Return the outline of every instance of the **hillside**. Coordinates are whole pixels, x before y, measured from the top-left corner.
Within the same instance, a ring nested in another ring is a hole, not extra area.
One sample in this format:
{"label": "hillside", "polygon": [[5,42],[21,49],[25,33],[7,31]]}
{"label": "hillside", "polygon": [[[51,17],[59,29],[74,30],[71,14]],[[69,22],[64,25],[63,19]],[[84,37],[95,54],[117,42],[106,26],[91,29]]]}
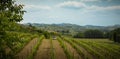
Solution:
{"label": "hillside", "polygon": [[116,28],[119,28],[120,26],[120,25],[106,26],[100,26],[88,25],[82,26],[74,24],[65,23],[57,24],[46,24],[32,23],[25,23],[27,24],[23,24],[27,26],[31,24],[31,25],[43,30],[48,31],[54,31],[62,33],[62,32],[72,34],[74,35],[75,34],[78,32],[83,32],[89,29],[96,29],[100,30],[104,32],[107,32],[112,30]]}

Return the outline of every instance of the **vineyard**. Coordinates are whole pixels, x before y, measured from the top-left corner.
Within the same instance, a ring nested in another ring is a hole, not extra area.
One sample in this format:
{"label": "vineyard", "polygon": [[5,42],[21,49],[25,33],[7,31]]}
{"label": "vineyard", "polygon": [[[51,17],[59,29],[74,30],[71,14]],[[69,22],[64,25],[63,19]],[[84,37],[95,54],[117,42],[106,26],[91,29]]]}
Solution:
{"label": "vineyard", "polygon": [[[114,43],[114,42],[107,39],[79,39],[64,37],[59,37],[58,35],[56,39],[53,39],[52,37],[49,39],[45,39],[44,35],[36,36],[38,35],[31,36],[27,34],[23,33],[20,36],[20,42],[17,42],[20,44],[16,44],[13,49],[14,49],[14,54],[15,52],[14,58],[17,59],[120,59],[120,44],[116,43]],[[23,39],[25,40],[22,40]]]}
{"label": "vineyard", "polygon": [[[117,11],[119,11],[120,7],[118,4],[120,2],[115,1],[118,2],[116,6],[115,3],[104,1],[105,4],[101,4],[103,3],[102,1],[98,3],[94,3],[94,5],[87,3],[87,4],[82,1],[63,1],[65,0],[60,1],[58,0],[54,1],[44,0],[46,1],[40,0],[30,0],[26,1],[22,0],[16,1],[18,0],[0,0],[0,59],[120,59],[120,26],[118,21],[120,12],[116,14]],[[113,24],[115,25],[107,26],[96,26],[100,24],[101,22],[101,25],[108,25]],[[84,9],[91,11],[84,14],[83,11]],[[90,26],[88,22],[91,22],[91,24],[96,24],[95,26],[91,25]],[[91,17],[92,13],[94,16],[99,18],[94,18],[92,15]],[[110,19],[110,24],[108,20],[107,22],[106,19]],[[80,24],[84,24],[86,26],[81,26]],[[103,13],[99,13],[104,10],[105,13],[101,12]],[[26,13],[25,17],[23,17],[24,13]],[[107,15],[107,17],[103,15],[102,14],[105,14]],[[111,17],[111,15],[116,17],[109,18]],[[96,19],[101,19],[100,22]],[[89,20],[90,19],[92,19],[92,17],[94,21]],[[85,19],[85,21],[84,21],[80,19]],[[111,23],[113,21],[115,21],[115,23]],[[97,15],[96,11],[97,12],[98,12],[98,17]],[[89,21],[87,22],[87,18],[88,18]],[[25,4],[27,6],[24,8]],[[81,15],[82,17],[77,17]],[[68,24],[70,23],[68,22],[72,23],[74,24]],[[109,10],[110,9],[109,13],[107,10]],[[96,12],[94,14],[93,10],[94,11]],[[47,23],[49,24],[44,24],[45,23],[43,22]],[[86,25],[83,23],[86,22]],[[62,23],[63,24],[58,24],[58,23]],[[110,6],[108,5],[106,4],[110,4]],[[115,9],[115,13],[113,13],[114,11]],[[39,24],[39,23],[43,23],[43,24]],[[85,1],[88,2],[88,0]],[[25,12],[29,11],[28,12],[28,13]],[[105,20],[105,21],[101,21],[103,20]],[[96,5],[99,4],[98,6]],[[82,7],[83,9],[80,8]]]}

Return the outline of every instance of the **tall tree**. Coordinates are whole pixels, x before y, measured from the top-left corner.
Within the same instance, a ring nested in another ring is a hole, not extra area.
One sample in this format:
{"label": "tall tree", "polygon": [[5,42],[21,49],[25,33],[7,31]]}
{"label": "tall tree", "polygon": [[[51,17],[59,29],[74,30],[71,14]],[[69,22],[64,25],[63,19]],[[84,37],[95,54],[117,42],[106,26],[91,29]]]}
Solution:
{"label": "tall tree", "polygon": [[10,30],[12,27],[13,29],[15,25],[16,27],[17,22],[19,22],[24,19],[22,18],[25,11],[23,9],[23,5],[19,5],[15,4],[15,1],[11,0],[0,0],[0,59],[4,59],[2,58],[6,59],[8,59],[4,57],[6,57],[5,51],[5,47],[7,43],[8,41],[9,43],[9,39],[6,39],[6,31]]}
{"label": "tall tree", "polygon": [[82,32],[78,32],[78,33],[74,35],[74,38],[84,38],[84,34]]}
{"label": "tall tree", "polygon": [[84,32],[84,36],[87,38],[103,38],[103,32],[99,30],[88,30]]}
{"label": "tall tree", "polygon": [[116,28],[118,29],[113,29],[115,30],[111,31],[110,39],[114,41],[115,42],[116,42],[120,43],[120,28]]}

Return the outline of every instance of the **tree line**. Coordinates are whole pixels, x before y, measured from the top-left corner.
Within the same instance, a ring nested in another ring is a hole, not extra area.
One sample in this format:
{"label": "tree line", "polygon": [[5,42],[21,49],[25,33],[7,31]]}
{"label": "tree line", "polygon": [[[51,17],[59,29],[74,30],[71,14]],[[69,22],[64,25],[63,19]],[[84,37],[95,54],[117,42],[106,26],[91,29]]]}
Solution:
{"label": "tree line", "polygon": [[114,41],[115,42],[120,42],[120,28],[117,28],[113,30],[108,32],[104,32],[100,30],[95,29],[95,30],[92,29],[84,31],[85,32],[79,32],[75,35],[72,37],[77,38],[107,38]]}
{"label": "tree line", "polygon": [[72,37],[77,38],[106,38],[107,37],[106,34],[108,33],[105,33],[102,31],[95,29],[96,30],[90,29],[88,30],[87,30],[83,32],[79,32],[75,35]]}

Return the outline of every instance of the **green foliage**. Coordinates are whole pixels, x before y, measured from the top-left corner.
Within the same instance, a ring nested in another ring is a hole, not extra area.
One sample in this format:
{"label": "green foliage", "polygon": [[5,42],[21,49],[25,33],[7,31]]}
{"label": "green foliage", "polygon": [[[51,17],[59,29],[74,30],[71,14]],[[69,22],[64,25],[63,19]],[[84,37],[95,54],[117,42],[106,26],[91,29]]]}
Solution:
{"label": "green foliage", "polygon": [[17,24],[16,23],[21,21],[23,18],[22,17],[25,11],[23,10],[21,9],[23,9],[23,5],[18,5],[13,2],[15,1],[9,0],[0,0],[0,24],[1,26],[0,27],[2,31],[5,30],[3,31],[8,30],[12,27],[13,27],[13,24]]}
{"label": "green foliage", "polygon": [[44,35],[46,39],[50,39],[50,33],[46,32],[43,32]]}
{"label": "green foliage", "polygon": [[74,34],[74,38],[84,38],[84,34],[82,32],[78,32],[75,36]]}
{"label": "green foliage", "polygon": [[111,31],[110,39],[114,41],[115,42],[116,42],[120,43],[120,28],[116,28],[118,29],[113,29],[115,30]]}
{"label": "green foliage", "polygon": [[18,24],[16,23],[19,22],[23,19],[22,17],[25,11],[23,9],[23,5],[18,5],[14,3],[16,1],[10,0],[0,0],[0,50],[1,54],[0,55],[0,59],[4,59],[2,58],[6,59],[10,58],[6,56],[8,55],[4,52],[7,52],[5,51],[6,47],[10,47],[14,44],[11,44],[15,41],[18,41],[13,39],[17,38],[16,35],[12,37],[13,36],[7,36],[9,35],[5,32],[11,30],[11,28],[16,28],[14,27]]}
{"label": "green foliage", "polygon": [[79,32],[72,37],[77,38],[108,38],[109,33],[105,32],[103,33],[102,31],[98,30],[87,30],[84,32]]}
{"label": "green foliage", "polygon": [[98,30],[88,30],[84,32],[85,39],[86,38],[103,38],[104,36],[102,31]]}
{"label": "green foliage", "polygon": [[[6,34],[6,39],[3,39],[8,41],[6,42],[8,43],[4,42],[6,41],[2,42],[6,44],[3,44],[1,46],[6,47],[4,49],[6,54],[7,51],[7,54],[4,55],[4,57],[7,56],[6,58],[9,59],[7,58],[13,57],[10,59],[13,59],[14,55],[20,51],[27,43],[35,37],[38,36],[33,34],[27,33],[15,32],[11,32],[7,31]],[[11,56],[8,56],[9,54]],[[8,50],[5,49],[10,49]],[[1,47],[0,46],[0,48],[1,48]]]}
{"label": "green foliage", "polygon": [[[8,33],[7,36],[7,40],[9,40],[7,44],[6,42],[6,45],[9,46],[7,47],[11,49],[11,53],[12,52],[15,54],[21,50],[27,43],[35,37],[38,35],[35,35],[28,33],[14,32],[6,32]],[[11,37],[11,35],[12,35],[12,36]]]}

